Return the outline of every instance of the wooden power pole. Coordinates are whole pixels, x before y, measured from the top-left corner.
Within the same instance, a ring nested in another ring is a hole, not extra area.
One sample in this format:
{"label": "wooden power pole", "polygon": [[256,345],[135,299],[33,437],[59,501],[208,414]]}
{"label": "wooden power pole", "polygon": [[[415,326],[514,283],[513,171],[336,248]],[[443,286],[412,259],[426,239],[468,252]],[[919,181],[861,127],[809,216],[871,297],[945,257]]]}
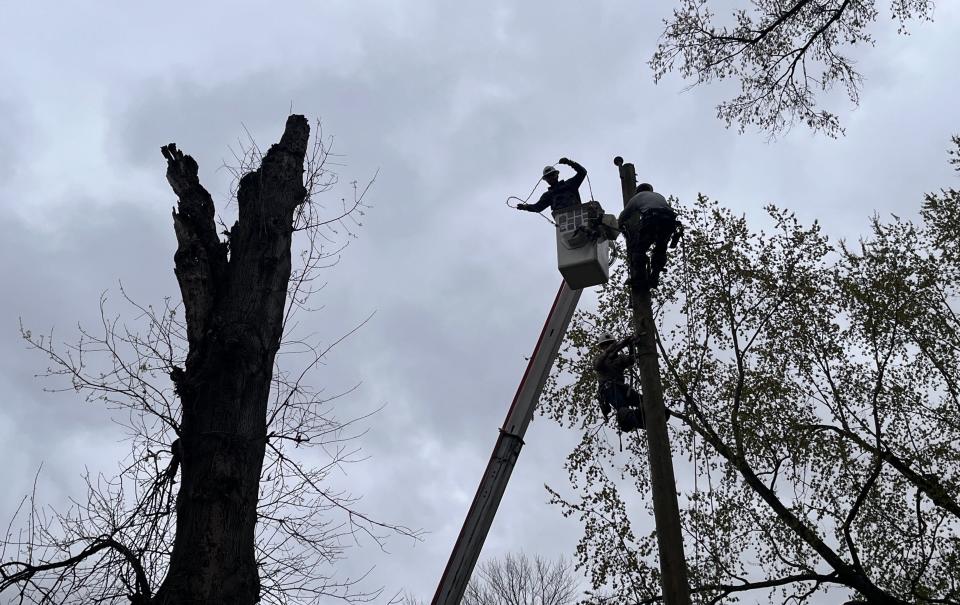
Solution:
{"label": "wooden power pole", "polygon": [[[655,327],[650,291],[643,266],[636,266],[632,248],[636,240],[625,232],[630,280],[630,289],[638,371],[642,390],[654,513],[659,552],[662,588],[665,605],[690,605],[690,595],[684,551],[675,480],[659,369]],[[624,206],[634,196],[637,186],[634,166],[618,156],[614,161],[619,170]]]}

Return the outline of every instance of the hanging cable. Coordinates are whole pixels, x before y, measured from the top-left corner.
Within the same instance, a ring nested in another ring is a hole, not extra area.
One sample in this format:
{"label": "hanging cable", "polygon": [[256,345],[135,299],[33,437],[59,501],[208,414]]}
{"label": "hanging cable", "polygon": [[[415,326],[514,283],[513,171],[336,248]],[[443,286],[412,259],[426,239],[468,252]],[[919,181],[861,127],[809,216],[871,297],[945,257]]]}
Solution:
{"label": "hanging cable", "polygon": [[[521,198],[512,195],[506,198],[505,203],[509,208],[516,209],[516,206],[510,204],[510,200],[516,200],[520,203],[526,204],[533,195],[543,180],[543,177],[540,177],[526,198],[521,200]],[[556,224],[553,220],[540,213],[536,213],[542,218],[551,224],[555,226]]]}
{"label": "hanging cable", "polygon": [[[510,204],[510,200],[516,200],[520,203],[526,204],[533,195],[543,180],[543,177],[540,177],[526,198],[522,199],[517,196],[510,195],[506,198],[505,203],[510,209],[516,209],[516,206]],[[595,201],[595,197],[592,188],[592,184],[590,180],[589,174],[585,174],[591,201]],[[557,224],[553,220],[541,214],[539,215],[554,226]],[[551,166],[556,168],[556,164]]]}
{"label": "hanging cable", "polygon": [[[702,538],[699,519],[701,507],[699,489],[699,471],[701,463],[697,445],[697,436],[693,426],[690,426],[692,458],[694,470],[694,516],[697,520],[694,530],[695,558],[695,565],[699,567],[700,551]],[[691,321],[691,297],[690,274],[686,251],[686,241],[681,232],[680,240],[682,265],[684,293],[685,300],[684,311],[686,322],[686,333],[688,350],[694,344],[694,327]],[[704,460],[703,464],[708,480],[708,496],[710,500],[711,510],[713,513],[712,490],[712,481],[710,477],[709,463]]]}
{"label": "hanging cable", "polygon": [[699,572],[700,546],[701,538],[700,529],[700,517],[699,513],[700,509],[698,479],[699,468],[696,441],[696,433],[691,426],[691,443],[694,472],[694,496],[693,500],[694,504],[694,537],[695,553],[694,551],[695,566]]}
{"label": "hanging cable", "polygon": [[686,239],[681,237],[680,241],[682,262],[683,266],[684,282],[685,310],[687,333],[688,347],[692,346],[693,341],[692,326],[690,319],[691,297],[690,278],[686,252]]}
{"label": "hanging cable", "polygon": [[510,204],[510,200],[518,200],[519,203],[526,203],[531,198],[533,194],[539,186],[540,182],[544,179],[541,177],[534,186],[533,188],[525,199],[522,199],[517,196],[512,195],[507,197],[505,202],[507,206],[513,209],[516,209],[516,206]]}

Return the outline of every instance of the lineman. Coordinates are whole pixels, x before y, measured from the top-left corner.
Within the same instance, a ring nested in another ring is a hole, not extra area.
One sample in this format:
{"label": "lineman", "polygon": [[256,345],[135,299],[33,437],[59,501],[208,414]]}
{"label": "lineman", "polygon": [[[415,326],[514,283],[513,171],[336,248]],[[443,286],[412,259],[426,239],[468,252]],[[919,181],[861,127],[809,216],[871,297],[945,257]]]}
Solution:
{"label": "lineman", "polygon": [[586,168],[576,162],[565,157],[560,159],[558,163],[570,166],[576,173],[574,177],[566,180],[559,180],[559,171],[552,166],[548,166],[543,169],[543,179],[548,183],[548,189],[535,204],[517,204],[516,209],[534,212],[540,212],[549,206],[554,213],[581,204],[579,188],[587,174]]}
{"label": "lineman", "polygon": [[[651,184],[643,183],[638,188],[638,192],[629,200],[621,214],[618,222],[621,230],[632,244],[633,253],[640,257],[634,259],[634,266],[642,269],[642,278],[650,289],[658,287],[660,273],[664,271],[667,259],[666,253],[668,245],[674,247],[681,232],[675,213],[663,195],[654,192]],[[647,258],[647,251],[652,247],[652,254]]]}
{"label": "lineman", "polygon": [[594,363],[599,385],[599,402],[602,415],[606,421],[612,408],[616,413],[617,423],[621,431],[631,431],[645,427],[641,395],[625,382],[625,371],[635,363],[636,359],[632,352],[621,353],[622,349],[633,346],[634,337],[628,337],[618,341],[611,333],[603,333],[597,344],[601,350]]}

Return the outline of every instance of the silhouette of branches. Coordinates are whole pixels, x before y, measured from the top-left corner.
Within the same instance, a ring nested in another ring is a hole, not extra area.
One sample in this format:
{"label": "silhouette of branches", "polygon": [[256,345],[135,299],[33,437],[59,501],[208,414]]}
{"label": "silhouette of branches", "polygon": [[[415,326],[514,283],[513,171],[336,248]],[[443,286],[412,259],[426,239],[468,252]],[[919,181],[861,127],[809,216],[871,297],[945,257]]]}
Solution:
{"label": "silhouette of branches", "polygon": [[[147,603],[165,576],[173,543],[177,506],[181,409],[177,389],[189,350],[182,302],[168,298],[158,307],[139,303],[120,285],[122,302],[133,315],[128,322],[112,312],[106,293],[100,298],[100,321],[94,330],[80,325],[78,341],[58,344],[52,333],[37,335],[20,325],[26,343],[49,358],[49,366],[41,375],[50,391],[75,391],[87,401],[105,405],[126,434],[131,449],[113,476],[85,474],[86,494],[63,510],[37,504],[35,492],[24,499],[0,544],[0,594],[15,593],[22,603]],[[321,274],[336,263],[351,239],[356,238],[373,178],[364,187],[352,182],[352,195],[327,208],[326,196],[338,183],[329,140],[318,127],[305,167],[306,197],[294,214],[294,245],[299,250],[289,280],[281,343],[274,368],[267,415],[266,455],[261,474],[256,543],[262,603],[315,603],[335,598],[351,602],[367,602],[380,596],[382,590],[366,587],[367,574],[343,579],[336,574],[336,563],[345,557],[350,544],[370,539],[382,549],[391,534],[419,539],[421,531],[375,519],[362,511],[359,496],[329,487],[330,474],[364,458],[359,443],[364,424],[377,410],[343,419],[336,416],[336,403],[356,391],[358,384],[334,393],[312,385],[332,350],[366,324],[372,315],[328,343],[314,334],[302,335],[297,313],[312,311],[307,302],[322,289]],[[240,177],[259,166],[263,154],[249,135],[232,169],[235,195]],[[229,230],[221,217],[225,244],[229,246]]]}

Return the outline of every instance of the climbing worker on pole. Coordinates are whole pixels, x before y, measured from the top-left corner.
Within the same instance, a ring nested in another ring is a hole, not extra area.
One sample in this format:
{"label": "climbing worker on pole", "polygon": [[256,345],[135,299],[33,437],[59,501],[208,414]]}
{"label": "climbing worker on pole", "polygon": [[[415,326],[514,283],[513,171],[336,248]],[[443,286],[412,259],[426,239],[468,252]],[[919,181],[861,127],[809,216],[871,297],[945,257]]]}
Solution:
{"label": "climbing worker on pole", "polygon": [[534,212],[540,212],[549,207],[554,213],[581,204],[579,189],[587,174],[586,169],[578,163],[563,156],[558,163],[570,166],[577,173],[572,178],[564,180],[559,179],[559,171],[553,166],[546,166],[543,170],[543,179],[548,185],[548,190],[540,197],[539,201],[533,204],[520,203],[515,207],[519,210]]}
{"label": "climbing worker on pole", "polygon": [[621,431],[632,431],[645,427],[641,395],[625,381],[625,372],[634,365],[636,358],[632,351],[621,353],[623,349],[632,347],[636,339],[632,336],[618,340],[610,333],[604,333],[597,342],[600,352],[594,362],[594,369],[597,375],[599,386],[599,400],[601,412],[606,422],[611,410],[615,410],[617,423]]}
{"label": "climbing worker on pole", "polygon": [[[621,230],[628,237],[637,238],[632,249],[637,258],[633,259],[635,267],[642,268],[638,277],[643,279],[647,288],[653,289],[658,287],[660,274],[665,270],[668,245],[674,248],[682,232],[675,213],[663,195],[655,192],[650,184],[643,183],[638,186],[636,194],[630,199],[621,213],[618,222]],[[646,252],[652,248],[649,259]]]}

